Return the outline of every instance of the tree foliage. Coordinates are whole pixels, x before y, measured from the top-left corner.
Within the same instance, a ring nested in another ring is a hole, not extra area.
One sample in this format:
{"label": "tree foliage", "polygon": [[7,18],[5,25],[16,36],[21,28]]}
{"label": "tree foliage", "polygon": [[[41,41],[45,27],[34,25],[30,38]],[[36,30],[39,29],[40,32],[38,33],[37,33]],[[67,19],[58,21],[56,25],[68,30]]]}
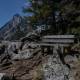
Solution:
{"label": "tree foliage", "polygon": [[77,32],[78,31],[78,34],[80,34],[80,31],[79,30],[77,30],[80,26],[80,0],[29,0],[31,4],[31,7],[27,8],[24,8],[24,11],[27,12],[27,11],[33,13],[33,15],[34,16],[30,17],[31,23],[37,24],[35,23],[40,24],[40,23],[42,24],[46,24],[51,26],[50,31],[52,34],[75,34],[74,31],[75,28]]}

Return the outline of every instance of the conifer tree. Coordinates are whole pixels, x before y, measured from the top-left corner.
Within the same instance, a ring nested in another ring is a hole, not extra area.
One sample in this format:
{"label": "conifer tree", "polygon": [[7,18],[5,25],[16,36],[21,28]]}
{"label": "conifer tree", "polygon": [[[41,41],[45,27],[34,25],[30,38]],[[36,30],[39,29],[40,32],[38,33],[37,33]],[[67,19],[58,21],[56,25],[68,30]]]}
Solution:
{"label": "conifer tree", "polygon": [[49,29],[49,33],[56,34],[75,34],[75,33],[79,34],[80,32],[79,33],[80,23],[80,0],[29,0],[31,4],[31,7],[27,9],[25,7],[24,12],[32,12],[33,14],[33,16],[29,19],[31,19],[31,23],[38,24],[46,24],[51,26],[50,31]]}

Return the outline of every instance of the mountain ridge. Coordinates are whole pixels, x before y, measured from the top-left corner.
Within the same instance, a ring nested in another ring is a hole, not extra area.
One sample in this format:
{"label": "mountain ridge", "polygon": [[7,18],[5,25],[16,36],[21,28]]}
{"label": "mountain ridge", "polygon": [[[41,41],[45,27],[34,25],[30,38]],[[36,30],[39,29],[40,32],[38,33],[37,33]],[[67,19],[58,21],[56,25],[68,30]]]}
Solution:
{"label": "mountain ridge", "polygon": [[[16,33],[17,29],[18,28],[20,32],[22,28],[26,28],[24,27],[27,25],[23,26],[24,20],[24,18],[18,14],[16,14],[12,17],[13,18],[9,20],[5,25],[0,28],[0,32],[1,36],[0,34],[0,40],[11,40],[11,37]],[[26,29],[23,29],[23,33],[24,31]],[[25,24],[27,24],[26,22]],[[15,40],[15,37],[14,38]]]}

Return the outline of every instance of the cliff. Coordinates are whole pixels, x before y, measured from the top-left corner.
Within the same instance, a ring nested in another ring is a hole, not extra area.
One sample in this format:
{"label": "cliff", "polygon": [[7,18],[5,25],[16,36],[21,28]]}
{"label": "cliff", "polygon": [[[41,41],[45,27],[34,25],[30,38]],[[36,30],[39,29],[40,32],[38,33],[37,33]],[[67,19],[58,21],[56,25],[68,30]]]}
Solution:
{"label": "cliff", "polygon": [[[20,34],[21,36],[21,34],[25,34],[27,31],[27,20],[25,23],[24,17],[20,16],[19,14],[15,14],[12,19],[8,21],[5,25],[1,27],[0,32],[0,40],[10,40],[15,39],[13,40],[19,39],[15,37],[20,37],[22,37],[18,35]],[[17,34],[17,36],[15,35]],[[18,32],[19,33],[17,33],[17,32]],[[24,35],[22,35],[22,36],[23,36]]]}

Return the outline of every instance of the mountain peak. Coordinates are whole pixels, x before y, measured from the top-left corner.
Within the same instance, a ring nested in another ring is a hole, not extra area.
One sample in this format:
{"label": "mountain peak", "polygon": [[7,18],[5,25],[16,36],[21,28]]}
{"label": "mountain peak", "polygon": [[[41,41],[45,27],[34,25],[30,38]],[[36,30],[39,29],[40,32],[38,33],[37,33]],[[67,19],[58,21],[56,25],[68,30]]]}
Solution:
{"label": "mountain peak", "polygon": [[13,17],[13,19],[21,18],[20,14],[15,14]]}
{"label": "mountain peak", "polygon": [[20,14],[19,15],[18,13],[13,16],[14,17],[21,17]]}
{"label": "mountain peak", "polygon": [[9,39],[9,37],[11,37],[16,31],[17,26],[21,23],[22,19],[22,18],[19,14],[15,14],[12,19],[5,24],[0,30],[0,35],[1,33],[0,38],[3,37],[3,39]]}

